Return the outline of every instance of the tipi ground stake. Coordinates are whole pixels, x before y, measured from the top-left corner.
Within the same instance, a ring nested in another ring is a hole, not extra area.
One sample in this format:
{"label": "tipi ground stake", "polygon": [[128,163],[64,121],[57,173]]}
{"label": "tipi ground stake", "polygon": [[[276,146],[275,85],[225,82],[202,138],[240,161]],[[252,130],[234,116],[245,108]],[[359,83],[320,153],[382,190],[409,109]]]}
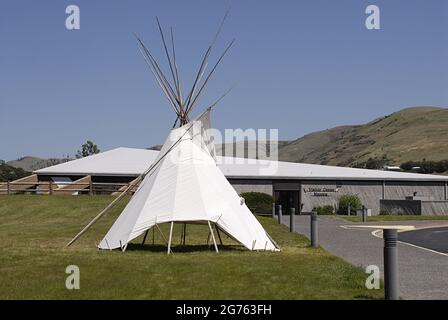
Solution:
{"label": "tipi ground stake", "polygon": [[171,222],[170,231],[169,237],[168,244],[167,254],[170,254],[171,248],[172,237],[174,222]]}
{"label": "tipi ground stake", "polygon": [[218,246],[217,246],[213,231],[212,227],[211,226],[210,221],[208,221],[208,225],[210,230],[210,233],[212,237],[215,249],[216,252],[219,253]]}

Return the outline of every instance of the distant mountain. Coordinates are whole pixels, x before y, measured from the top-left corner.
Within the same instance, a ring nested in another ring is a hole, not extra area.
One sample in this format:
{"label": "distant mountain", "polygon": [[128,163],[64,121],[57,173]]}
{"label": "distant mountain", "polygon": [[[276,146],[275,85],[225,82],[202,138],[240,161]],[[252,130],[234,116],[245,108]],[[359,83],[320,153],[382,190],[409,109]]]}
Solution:
{"label": "distant mountain", "polygon": [[10,166],[23,169],[23,170],[31,172],[37,170],[54,165],[55,165],[66,162],[73,159],[55,159],[57,158],[44,159],[36,157],[29,156],[25,156],[16,160],[10,161],[6,163]]}
{"label": "distant mountain", "polygon": [[443,160],[448,159],[448,109],[432,107],[414,107],[401,110],[363,125],[341,126],[309,134],[287,143],[279,148],[279,159],[285,161],[299,162],[343,166],[361,166],[370,159],[384,159],[385,163],[399,165],[408,160]]}

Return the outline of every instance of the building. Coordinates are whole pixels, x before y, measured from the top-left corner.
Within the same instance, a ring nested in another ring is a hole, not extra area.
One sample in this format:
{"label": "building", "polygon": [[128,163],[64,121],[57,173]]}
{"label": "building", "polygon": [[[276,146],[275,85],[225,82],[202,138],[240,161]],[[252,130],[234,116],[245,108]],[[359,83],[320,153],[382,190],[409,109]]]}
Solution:
{"label": "building", "polygon": [[[288,212],[289,208],[295,207],[297,213],[311,212],[314,207],[328,205],[337,206],[339,196],[346,194],[357,194],[363,203],[375,215],[381,212],[430,215],[448,215],[448,196],[447,192],[448,176],[419,174],[307,164],[276,161],[219,157],[217,161],[220,168],[237,192],[257,191],[273,195],[277,203],[282,204],[284,212]],[[70,192],[70,182],[83,182],[86,187],[94,185],[95,192],[104,193],[118,192],[128,183],[133,181],[153,163],[160,151],[128,148],[118,148],[99,154],[38,170],[34,172],[37,180],[41,182],[51,182]]]}

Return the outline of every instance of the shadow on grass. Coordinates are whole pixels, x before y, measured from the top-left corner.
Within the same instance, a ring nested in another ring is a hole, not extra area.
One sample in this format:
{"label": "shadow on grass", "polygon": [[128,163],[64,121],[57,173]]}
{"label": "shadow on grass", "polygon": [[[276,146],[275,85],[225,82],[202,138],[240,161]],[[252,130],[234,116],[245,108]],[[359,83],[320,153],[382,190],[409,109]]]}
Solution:
{"label": "shadow on grass", "polygon": [[[215,250],[214,246],[202,245],[175,245],[171,247],[171,248],[174,253],[183,253],[198,252],[202,252],[207,251],[214,252]],[[167,253],[167,246],[158,244],[153,245],[149,244],[144,244],[144,245],[133,243],[129,243],[126,250],[137,251],[163,252]],[[219,252],[236,252],[245,251],[245,248],[241,246],[231,245],[218,245]]]}

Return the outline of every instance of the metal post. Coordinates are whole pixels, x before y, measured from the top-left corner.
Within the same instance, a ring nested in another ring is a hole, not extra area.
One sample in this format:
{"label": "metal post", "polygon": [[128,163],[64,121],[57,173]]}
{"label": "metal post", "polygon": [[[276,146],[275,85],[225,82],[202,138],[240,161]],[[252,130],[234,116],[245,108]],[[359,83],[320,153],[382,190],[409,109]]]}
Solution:
{"label": "metal post", "polygon": [[312,212],[310,217],[311,217],[310,221],[311,221],[310,235],[311,241],[311,246],[314,247],[318,247],[318,229],[317,214],[316,212]]}
{"label": "metal post", "polygon": [[278,212],[277,210],[278,223],[281,224],[282,216],[282,205],[278,205],[277,208]]}
{"label": "metal post", "polygon": [[9,181],[7,181],[7,195],[10,195],[11,193],[11,186]]}
{"label": "metal post", "polygon": [[365,222],[363,223],[367,222],[367,210],[363,205],[362,212],[362,222]]}
{"label": "metal post", "polygon": [[276,210],[276,206],[274,202],[272,205],[272,218],[276,219],[275,218]]}
{"label": "metal post", "polygon": [[52,195],[53,193],[53,185],[52,181],[49,181],[49,195]]}
{"label": "metal post", "polygon": [[398,270],[397,247],[397,229],[383,229],[384,247],[383,253],[384,265],[384,272],[385,294],[385,300],[399,300],[399,289]]}
{"label": "metal post", "polygon": [[349,202],[348,206],[347,215],[350,216],[351,214],[351,205]]}
{"label": "metal post", "polygon": [[290,217],[290,232],[295,232],[295,208],[291,208]]}

